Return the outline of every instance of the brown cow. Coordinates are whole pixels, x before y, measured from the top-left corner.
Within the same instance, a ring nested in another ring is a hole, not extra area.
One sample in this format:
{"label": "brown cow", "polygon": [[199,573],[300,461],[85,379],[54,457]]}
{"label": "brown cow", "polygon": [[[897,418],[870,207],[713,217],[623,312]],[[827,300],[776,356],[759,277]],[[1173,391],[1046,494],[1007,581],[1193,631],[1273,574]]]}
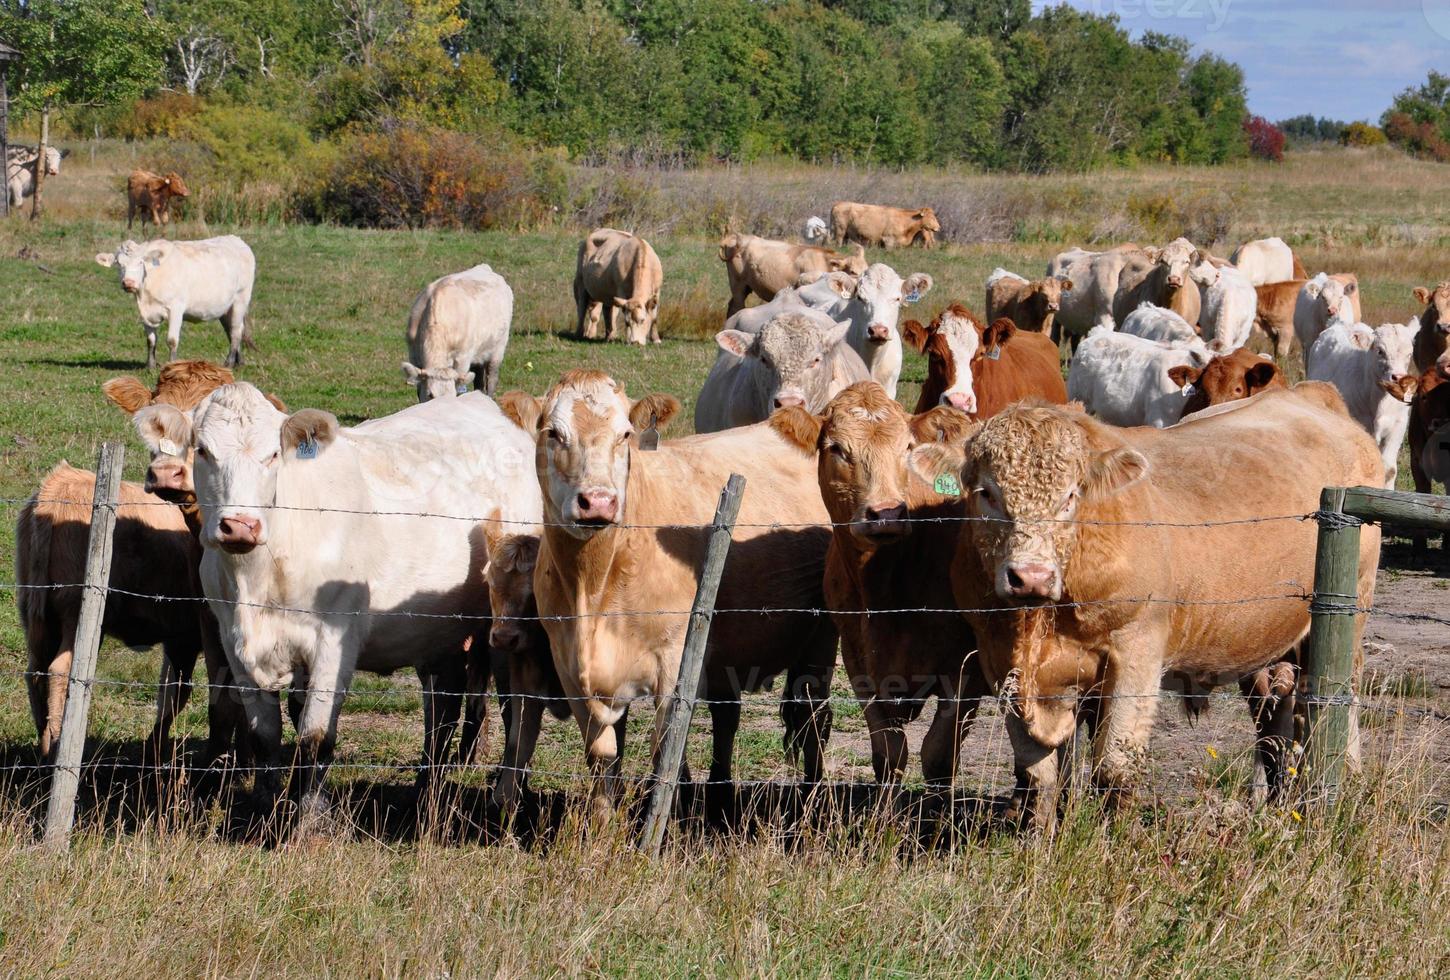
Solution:
{"label": "brown cow", "polygon": [[804,278],[837,271],[860,277],[867,269],[864,249],[858,244],[852,254],[844,254],[828,248],[777,241],[751,235],[731,233],[721,239],[718,256],[725,263],[731,294],[726,315],[731,316],[744,307],[751,292],[767,303],[781,290],[794,286]]}
{"label": "brown cow", "polygon": [[1239,348],[1228,354],[1216,356],[1203,368],[1197,369],[1188,364],[1169,368],[1169,378],[1181,387],[1192,385],[1194,389],[1184,406],[1183,417],[1209,407],[1249,397],[1265,389],[1285,387],[1283,375],[1273,360],[1243,348]]}
{"label": "brown cow", "polygon": [[1011,320],[999,319],[985,327],[966,307],[956,303],[937,316],[928,328],[915,321],[907,321],[900,330],[906,342],[928,358],[928,374],[915,409],[920,414],[940,404],[963,410],[975,418],[988,418],[1012,403],[1027,398],[1037,398],[1056,404],[1066,403],[1067,395],[1061,372],[1057,346],[1045,334],[1018,330]]}
{"label": "brown cow", "polygon": [[[1420,377],[1409,424],[1409,436],[1411,469],[1416,491],[1420,493],[1431,493],[1436,479],[1450,488],[1450,375],[1433,367]],[[1424,553],[1427,537],[1422,530],[1412,534],[1415,553]]]}
{"label": "brown cow", "polygon": [[180,175],[173,171],[163,176],[144,170],[135,170],[130,175],[128,182],[128,211],[127,228],[131,227],[137,211],[141,213],[143,228],[148,223],[159,226],[164,236],[165,226],[170,222],[170,204],[173,197],[185,198],[189,196],[189,191]]}
{"label": "brown cow", "polygon": [[1070,278],[1053,276],[1030,281],[998,267],[989,278],[986,285],[986,318],[989,323],[1003,317],[1010,319],[1022,330],[1052,334],[1056,332],[1055,319],[1060,307],[1063,292],[1072,291],[1073,283]]}
{"label": "brown cow", "polygon": [[941,229],[932,207],[921,207],[912,209],[838,201],[831,209],[832,240],[839,243],[854,241],[867,246],[880,246],[888,249],[910,246],[919,240],[927,248],[934,246],[935,236]]}
{"label": "brown cow", "polygon": [[1428,371],[1438,363],[1442,374],[1450,375],[1450,359],[1447,355],[1447,343],[1450,339],[1450,281],[1442,281],[1433,288],[1416,287],[1413,292],[1418,303],[1426,304],[1426,309],[1419,316],[1420,328],[1415,340],[1414,355],[1415,368],[1422,373]]}
{"label": "brown cow", "polygon": [[[1116,804],[1131,791],[1144,765],[1165,669],[1219,683],[1232,682],[1278,660],[1306,635],[1310,618],[1302,584],[1313,581],[1316,530],[1312,522],[1254,520],[1269,515],[1314,512],[1323,486],[1383,485],[1383,464],[1373,439],[1352,419],[1332,386],[1309,381],[1292,389],[1270,390],[1169,429],[1115,428],[1069,408],[1015,405],[989,420],[965,446],[935,443],[914,450],[914,465],[925,478],[954,474],[968,500],[968,521],[951,571],[955,596],[977,636],[984,674],[1013,703],[1005,716],[1018,772],[1026,776],[1015,805],[1038,826],[1052,825],[1059,782],[1057,750],[1074,735],[1077,699],[1103,696],[1094,754],[1095,777]],[[1379,529],[1366,525],[1360,540],[1357,605],[1371,606],[1379,552]],[[1284,466],[1285,446],[1294,447],[1294,466]],[[1356,617],[1355,646],[1359,647],[1364,617]]]}
{"label": "brown cow", "polygon": [[1283,361],[1288,355],[1295,337],[1294,320],[1298,297],[1307,281],[1296,279],[1264,284],[1255,287],[1257,302],[1254,327],[1262,331],[1273,343],[1276,359]]}
{"label": "brown cow", "polygon": [[873,769],[879,783],[898,783],[907,768],[908,750],[905,727],[921,715],[929,698],[937,697],[936,713],[920,749],[926,785],[942,789],[952,784],[961,743],[986,687],[972,654],[976,645],[968,624],[957,614],[890,611],[953,608],[950,582],[941,572],[954,554],[960,523],[912,524],[913,519],[962,517],[962,501],[951,485],[943,485],[941,494],[908,471],[908,452],[919,441],[960,440],[971,425],[963,414],[944,407],[911,417],[876,382],[860,382],[839,394],[819,417],[795,407],[778,413],[769,421],[773,429],[818,459],[819,491],[835,525],[826,564],[825,595],[841,636],[844,664],[870,729]]}
{"label": "brown cow", "polygon": [[1151,303],[1176,313],[1190,325],[1197,326],[1201,311],[1201,297],[1197,284],[1190,279],[1189,271],[1201,261],[1201,253],[1185,238],[1179,238],[1160,249],[1148,249],[1141,253],[1127,257],[1120,276],[1112,307],[1114,320],[1120,324],[1143,303]]}

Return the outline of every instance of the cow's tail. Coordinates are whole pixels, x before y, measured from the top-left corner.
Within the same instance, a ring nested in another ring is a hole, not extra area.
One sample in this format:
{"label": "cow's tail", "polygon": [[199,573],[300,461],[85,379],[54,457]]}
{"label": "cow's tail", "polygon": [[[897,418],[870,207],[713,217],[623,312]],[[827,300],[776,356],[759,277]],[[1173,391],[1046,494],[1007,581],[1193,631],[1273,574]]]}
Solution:
{"label": "cow's tail", "polygon": [[37,499],[45,494],[44,484],[42,490],[23,507],[16,526],[16,549],[15,562],[17,589],[17,603],[20,622],[28,637],[44,620],[48,589],[27,587],[48,585],[47,579],[51,543],[50,539],[51,521],[37,518]]}
{"label": "cow's tail", "polygon": [[252,318],[249,311],[247,315],[243,317],[242,345],[249,350],[258,350],[257,345],[253,335],[252,324]]}

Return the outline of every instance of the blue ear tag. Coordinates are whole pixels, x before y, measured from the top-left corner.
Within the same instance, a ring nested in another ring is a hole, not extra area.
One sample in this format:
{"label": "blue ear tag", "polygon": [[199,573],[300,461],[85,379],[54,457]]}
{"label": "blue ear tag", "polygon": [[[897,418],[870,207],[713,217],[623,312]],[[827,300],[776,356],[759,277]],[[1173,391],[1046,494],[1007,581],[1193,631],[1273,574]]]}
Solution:
{"label": "blue ear tag", "polygon": [[918,290],[914,290],[905,297],[904,297],[903,302],[907,304],[914,304],[920,299],[920,293]]}
{"label": "blue ear tag", "polygon": [[937,476],[933,486],[934,492],[942,496],[961,497],[961,489],[957,477],[951,473],[944,473]]}
{"label": "blue ear tag", "polygon": [[464,384],[460,382],[456,382],[455,387],[455,392],[457,396],[462,396],[468,393],[468,387]]}
{"label": "blue ear tag", "polygon": [[1194,390],[1194,385],[1190,383],[1182,387],[1182,392],[1185,397],[1192,397]]}
{"label": "blue ear tag", "polygon": [[297,446],[296,455],[297,459],[308,460],[317,458],[317,443],[309,437],[300,442]]}
{"label": "blue ear tag", "polygon": [[999,344],[984,355],[988,359],[996,361],[1000,359],[1001,353],[1001,348]]}

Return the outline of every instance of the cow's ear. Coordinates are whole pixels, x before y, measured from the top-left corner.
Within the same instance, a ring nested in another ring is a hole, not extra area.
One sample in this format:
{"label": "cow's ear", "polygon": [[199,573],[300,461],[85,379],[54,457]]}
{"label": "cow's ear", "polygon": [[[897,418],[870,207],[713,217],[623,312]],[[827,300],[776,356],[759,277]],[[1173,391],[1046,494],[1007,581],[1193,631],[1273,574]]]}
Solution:
{"label": "cow's ear", "polygon": [[[1414,287],[1413,292],[1415,299],[1420,303],[1428,305],[1433,294],[1431,290],[1425,287]],[[101,261],[102,255],[97,255],[97,261]],[[106,261],[101,264],[109,264]]]}
{"label": "cow's ear", "polygon": [[844,341],[851,327],[850,321],[839,321],[823,332],[823,350],[828,351]]}
{"label": "cow's ear", "polygon": [[480,522],[484,554],[481,570],[486,584],[490,565],[500,559],[505,535],[505,528],[501,508],[495,507],[484,521]]}
{"label": "cow's ear", "polygon": [[907,462],[908,470],[929,487],[955,487],[960,496],[962,471],[966,460],[966,441],[953,442],[925,442],[908,452]]}
{"label": "cow's ear", "polygon": [[776,411],[769,417],[768,424],[784,441],[793,445],[808,455],[815,453],[824,421],[824,416],[813,415],[801,406],[789,406]]}
{"label": "cow's ear", "polygon": [[467,389],[473,384],[476,376],[474,371],[470,370],[465,372],[454,380],[457,388],[461,389],[459,393],[466,393]]}
{"label": "cow's ear", "polygon": [[663,427],[681,410],[682,406],[678,398],[670,394],[654,393],[637,400],[630,409],[629,418],[631,423],[638,432],[653,426],[657,428]]}
{"label": "cow's ear", "polygon": [[280,412],[288,414],[289,410],[283,401],[272,393],[264,393],[263,396],[265,400]]}
{"label": "cow's ear", "polygon": [[1255,365],[1246,372],[1247,387],[1250,392],[1255,392],[1269,387],[1274,384],[1279,375],[1279,370],[1276,364],[1266,361]]}
{"label": "cow's ear", "polygon": [[921,296],[931,290],[934,284],[932,277],[928,274],[918,272],[911,275],[904,281],[902,289],[903,302],[913,303],[919,300]]}
{"label": "cow's ear", "polygon": [[1073,282],[1070,278],[1064,277],[1059,277],[1060,283],[1060,289],[1065,292],[1070,291],[1074,288]]}
{"label": "cow's ear", "polygon": [[158,267],[162,258],[164,257],[164,252],[159,249],[151,249],[144,255],[144,261],[150,264],[154,267]]}
{"label": "cow's ear", "polygon": [[1189,365],[1178,365],[1168,369],[1168,377],[1177,387],[1182,388],[1197,382],[1202,372]]}
{"label": "cow's ear", "polygon": [[905,342],[914,350],[919,353],[924,353],[929,334],[927,329],[918,321],[913,319],[906,321],[900,325],[899,330]]}
{"label": "cow's ear", "polygon": [[152,397],[150,390],[135,378],[127,376],[109,380],[102,385],[103,394],[111,402],[129,415],[133,415],[141,408],[151,403]]}
{"label": "cow's ear", "polygon": [[1091,463],[1082,484],[1084,498],[1090,500],[1103,500],[1126,490],[1146,478],[1149,471],[1149,462],[1140,452],[1128,448],[1118,448],[1099,454]]}
{"label": "cow's ear", "polygon": [[1001,317],[994,321],[983,333],[982,344],[984,352],[989,352],[1000,347],[1010,341],[1017,331],[1016,324],[1009,318]]}
{"label": "cow's ear", "polygon": [[188,416],[171,405],[161,403],[142,407],[133,416],[133,425],[138,435],[151,453],[183,457],[187,448],[191,446],[194,436],[192,424]]}
{"label": "cow's ear", "polygon": [[[115,262],[115,256],[111,253],[95,253],[95,260],[98,264],[104,267],[112,267]],[[1417,294],[1422,290],[1417,289]]]}
{"label": "cow's ear", "polygon": [[411,384],[417,384],[423,375],[424,372],[410,362],[404,361],[401,366],[402,374],[406,383]]}
{"label": "cow's ear", "polygon": [[332,414],[321,410],[305,409],[285,418],[281,428],[281,447],[284,452],[292,451],[304,443],[317,447],[326,446],[336,439],[340,426],[336,417]]}
{"label": "cow's ear", "polygon": [[520,428],[531,435],[537,432],[542,411],[542,404],[539,399],[524,391],[514,390],[498,395],[497,404],[504,415]]}
{"label": "cow's ear", "polygon": [[716,340],[719,347],[726,352],[739,357],[746,357],[754,339],[752,335],[740,330],[726,329],[716,334]]}
{"label": "cow's ear", "polygon": [[842,298],[849,299],[854,296],[857,286],[857,280],[848,274],[841,272],[830,272],[823,277],[830,287],[832,291]]}
{"label": "cow's ear", "polygon": [[918,443],[959,443],[975,435],[982,425],[973,421],[962,411],[948,406],[938,406],[912,417],[910,425],[914,437]]}

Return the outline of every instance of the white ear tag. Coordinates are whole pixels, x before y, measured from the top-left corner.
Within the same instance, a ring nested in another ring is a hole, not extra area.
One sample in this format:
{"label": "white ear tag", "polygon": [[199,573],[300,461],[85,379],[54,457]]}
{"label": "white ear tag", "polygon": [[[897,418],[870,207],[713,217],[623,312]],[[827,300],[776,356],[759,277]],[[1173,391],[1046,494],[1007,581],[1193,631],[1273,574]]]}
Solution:
{"label": "white ear tag", "polygon": [[995,361],[1000,359],[1001,353],[1001,347],[999,345],[994,347],[985,355],[987,359],[993,360]]}
{"label": "white ear tag", "polygon": [[310,438],[306,438],[298,444],[296,452],[296,458],[303,460],[316,459],[318,447],[316,442]]}
{"label": "white ear tag", "polygon": [[161,453],[172,456],[178,456],[182,455],[181,450],[177,443],[170,439],[161,439],[158,444],[158,448]]}
{"label": "white ear tag", "polygon": [[1182,390],[1184,397],[1191,397],[1194,392],[1194,385],[1190,383],[1183,386]]}

